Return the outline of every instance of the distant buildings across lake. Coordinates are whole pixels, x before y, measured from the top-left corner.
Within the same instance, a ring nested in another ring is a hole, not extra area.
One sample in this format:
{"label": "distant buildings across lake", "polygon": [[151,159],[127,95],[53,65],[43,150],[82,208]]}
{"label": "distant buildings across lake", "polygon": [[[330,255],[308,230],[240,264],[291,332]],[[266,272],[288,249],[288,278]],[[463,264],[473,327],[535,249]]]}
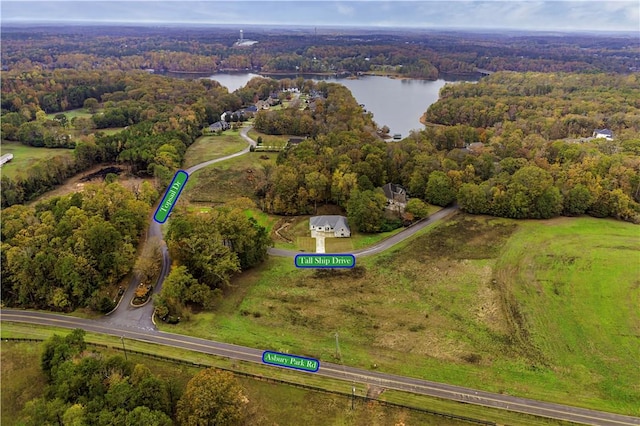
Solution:
{"label": "distant buildings across lake", "polygon": [[[411,131],[424,129],[424,125],[418,121],[430,105],[438,100],[440,90],[447,82],[474,81],[480,80],[481,74],[468,76],[452,75],[435,81],[414,79],[400,79],[381,76],[361,76],[357,78],[349,78],[309,74],[301,74],[303,78],[315,80],[340,83],[348,88],[358,102],[367,111],[372,113],[375,122],[381,127],[385,125],[389,127],[391,135],[399,135],[403,138],[409,135]],[[298,75],[262,75],[249,72],[224,72],[211,75],[201,74],[195,74],[167,73],[171,75],[186,78],[206,78],[217,81],[231,92],[243,87],[254,77],[289,78],[294,79]]]}

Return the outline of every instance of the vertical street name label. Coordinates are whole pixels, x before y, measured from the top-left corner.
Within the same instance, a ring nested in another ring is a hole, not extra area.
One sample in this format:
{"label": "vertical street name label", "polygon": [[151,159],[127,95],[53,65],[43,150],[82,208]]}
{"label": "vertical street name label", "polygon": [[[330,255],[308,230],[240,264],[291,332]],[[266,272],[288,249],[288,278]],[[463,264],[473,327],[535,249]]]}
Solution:
{"label": "vertical street name label", "polygon": [[265,351],[262,356],[262,360],[264,363],[283,367],[296,369],[311,372],[317,372],[321,363],[315,359],[269,351]]}
{"label": "vertical street name label", "polygon": [[188,173],[182,170],[178,170],[175,175],[171,183],[167,189],[163,198],[159,204],[154,216],[155,221],[161,224],[166,221],[188,179]]}
{"label": "vertical street name label", "polygon": [[355,265],[355,256],[351,254],[299,254],[295,256],[294,263],[297,268],[353,268]]}

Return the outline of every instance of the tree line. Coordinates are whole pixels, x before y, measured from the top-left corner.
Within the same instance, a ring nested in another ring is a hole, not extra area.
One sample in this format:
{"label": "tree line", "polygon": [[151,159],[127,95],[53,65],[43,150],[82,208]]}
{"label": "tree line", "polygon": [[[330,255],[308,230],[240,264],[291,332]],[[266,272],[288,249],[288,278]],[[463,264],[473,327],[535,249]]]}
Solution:
{"label": "tree line", "polygon": [[50,424],[79,425],[112,425],[116,424],[129,425],[170,426],[175,424],[187,426],[207,424],[228,425],[250,424],[252,412],[244,390],[231,373],[210,368],[202,370],[190,379],[185,385],[174,378],[162,378],[155,374],[144,364],[131,361],[120,355],[107,355],[87,348],[84,330],[77,329],[65,336],[54,335],[45,342],[40,365],[47,382],[41,396],[26,402],[22,411],[21,424],[37,426]]}
{"label": "tree line", "polygon": [[89,71],[96,68],[115,70],[153,69],[162,71],[211,72],[228,69],[268,72],[316,73],[392,71],[418,78],[436,79],[444,73],[472,73],[475,69],[552,72],[612,72],[627,73],[638,67],[629,49],[635,47],[634,37],[567,35],[541,35],[506,38],[500,34],[473,34],[461,32],[454,34],[431,33],[427,35],[409,31],[402,33],[369,32],[345,34],[316,34],[312,33],[255,35],[259,43],[248,49],[235,46],[237,34],[234,30],[167,28],[162,31],[149,28],[97,27],[74,27],[74,32],[64,28],[50,28],[46,31],[10,27],[3,30],[2,65],[7,68],[23,70],[65,68]]}

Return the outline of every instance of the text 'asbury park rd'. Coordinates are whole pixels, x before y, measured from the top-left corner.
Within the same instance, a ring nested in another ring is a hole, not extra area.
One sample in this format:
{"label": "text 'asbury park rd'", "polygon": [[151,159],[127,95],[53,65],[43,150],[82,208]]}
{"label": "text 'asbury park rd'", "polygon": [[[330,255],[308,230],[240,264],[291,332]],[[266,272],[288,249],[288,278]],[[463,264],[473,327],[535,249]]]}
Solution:
{"label": "text 'asbury park rd'", "polygon": [[271,351],[265,351],[262,356],[262,359],[264,363],[311,372],[317,372],[320,365],[319,361],[311,358],[290,355]]}

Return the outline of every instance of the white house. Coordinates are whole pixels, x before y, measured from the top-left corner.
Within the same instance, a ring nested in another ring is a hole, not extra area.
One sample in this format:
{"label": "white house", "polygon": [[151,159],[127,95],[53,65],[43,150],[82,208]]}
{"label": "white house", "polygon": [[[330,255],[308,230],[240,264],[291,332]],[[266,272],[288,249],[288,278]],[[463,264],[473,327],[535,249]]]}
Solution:
{"label": "white house", "polygon": [[338,215],[326,215],[322,216],[315,216],[310,218],[310,231],[315,232],[333,233],[333,237],[350,237],[350,229],[348,225],[346,217]]}
{"label": "white house", "polygon": [[592,136],[594,138],[604,138],[609,141],[613,140],[613,134],[611,130],[607,129],[595,129]]}
{"label": "white house", "polygon": [[11,153],[7,153],[9,154],[5,154],[0,157],[0,166],[1,166],[10,161],[13,159],[13,154]]}

